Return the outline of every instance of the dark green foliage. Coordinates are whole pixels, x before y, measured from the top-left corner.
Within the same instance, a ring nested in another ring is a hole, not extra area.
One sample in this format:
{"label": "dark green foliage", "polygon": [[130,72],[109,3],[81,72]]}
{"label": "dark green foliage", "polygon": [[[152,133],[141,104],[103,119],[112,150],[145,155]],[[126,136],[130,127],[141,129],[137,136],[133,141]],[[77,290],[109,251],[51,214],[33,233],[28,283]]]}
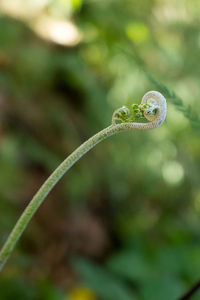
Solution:
{"label": "dark green foliage", "polygon": [[74,262],[75,268],[88,287],[93,291],[94,291],[97,296],[104,300],[132,300],[137,299],[133,292],[124,282],[108,271],[106,269],[91,263],[91,262],[77,258]]}

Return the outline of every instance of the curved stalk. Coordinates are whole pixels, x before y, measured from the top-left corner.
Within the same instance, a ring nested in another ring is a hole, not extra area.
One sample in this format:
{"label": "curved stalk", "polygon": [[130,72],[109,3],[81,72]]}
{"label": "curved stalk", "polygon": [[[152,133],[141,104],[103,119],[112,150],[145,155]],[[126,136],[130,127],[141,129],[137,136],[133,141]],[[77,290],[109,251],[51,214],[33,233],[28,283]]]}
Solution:
{"label": "curved stalk", "polygon": [[[136,130],[144,130],[153,129],[161,125],[164,120],[166,116],[166,100],[159,92],[152,91],[145,94],[142,100],[142,103],[140,107],[139,112],[144,114],[144,116],[151,122],[141,123],[136,123],[128,121],[127,120],[131,119],[131,114],[130,110],[124,110],[124,107],[114,112],[112,121],[112,125],[104,129],[96,134],[85,142],[80,146],[60,164],[44,183],[32,199],[24,211],[11,232],[6,241],[0,253],[0,272],[9,257],[9,256],[23,232],[27,226],[32,217],[46,197],[56,184],[61,178],[80,158],[97,144],[108,137],[123,131],[135,129]],[[115,124],[116,119],[122,123],[119,124]]]}

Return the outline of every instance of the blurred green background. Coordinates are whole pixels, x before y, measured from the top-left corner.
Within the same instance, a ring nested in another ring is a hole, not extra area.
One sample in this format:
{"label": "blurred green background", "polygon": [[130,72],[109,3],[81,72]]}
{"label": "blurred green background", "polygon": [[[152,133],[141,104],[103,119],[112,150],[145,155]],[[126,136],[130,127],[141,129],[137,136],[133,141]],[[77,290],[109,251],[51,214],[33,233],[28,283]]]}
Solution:
{"label": "blurred green background", "polygon": [[[186,292],[200,277],[200,120],[199,116],[200,106],[200,1],[193,0],[0,0],[0,245],[2,245],[19,216],[34,194],[47,177],[59,163],[87,138],[110,124],[112,113],[118,107],[131,103],[140,103],[142,96],[149,90],[158,90],[166,96],[168,103],[167,119],[160,129],[149,132],[129,132],[117,135],[100,144],[77,163],[54,189],[34,217],[0,276],[0,300],[22,299],[73,300],[175,300]],[[190,299],[200,299],[200,292]]]}

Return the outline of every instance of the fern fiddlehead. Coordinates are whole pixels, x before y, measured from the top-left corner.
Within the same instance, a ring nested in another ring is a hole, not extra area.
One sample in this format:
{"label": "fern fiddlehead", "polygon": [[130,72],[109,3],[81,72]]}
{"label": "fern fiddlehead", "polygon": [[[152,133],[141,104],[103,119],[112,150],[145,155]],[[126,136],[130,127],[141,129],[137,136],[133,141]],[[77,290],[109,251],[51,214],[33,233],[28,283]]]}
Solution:
{"label": "fern fiddlehead", "polygon": [[[165,119],[167,111],[166,101],[163,95],[155,91],[150,91],[145,94],[140,105],[133,105],[129,108],[124,106],[114,112],[112,119],[112,124],[108,127],[97,133],[81,145],[70,155],[63,161],[44,183],[27,206],[8,237],[0,252],[0,272],[16,244],[32,217],[51,190],[60,179],[80,158],[97,144],[108,137],[120,132],[130,130],[147,130],[159,127]],[[142,122],[144,118],[148,121]]]}

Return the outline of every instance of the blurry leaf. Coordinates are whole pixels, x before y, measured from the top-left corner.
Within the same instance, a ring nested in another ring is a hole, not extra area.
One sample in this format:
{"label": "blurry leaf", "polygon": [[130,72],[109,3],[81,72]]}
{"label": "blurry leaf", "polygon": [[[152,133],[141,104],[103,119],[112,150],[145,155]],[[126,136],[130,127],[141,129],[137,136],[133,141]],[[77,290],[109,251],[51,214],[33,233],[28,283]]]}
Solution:
{"label": "blurry leaf", "polygon": [[191,247],[184,247],[182,250],[182,254],[184,258],[184,260],[183,267],[185,271],[185,275],[189,277],[192,283],[200,279],[200,257],[199,253],[200,251],[200,247],[198,246],[193,247],[189,246]]}
{"label": "blurry leaf", "polygon": [[137,299],[132,290],[121,280],[107,271],[107,270],[88,261],[80,258],[73,259],[73,265],[81,278],[89,288],[95,292],[97,296],[104,300],[132,300]]}
{"label": "blurry leaf", "polygon": [[161,272],[163,272],[170,275],[171,274],[179,276],[183,271],[184,267],[184,258],[181,252],[181,249],[177,247],[173,246],[173,247],[166,246],[164,247],[159,247],[155,255],[155,261],[154,261],[157,267],[157,271],[158,270]]}
{"label": "blurry leaf", "polygon": [[149,278],[141,287],[140,291],[141,289],[142,300],[148,300],[152,299],[153,300],[177,300],[183,293],[184,289],[184,285],[176,278],[170,277],[166,277],[161,274],[161,275],[154,277]]}
{"label": "blurry leaf", "polygon": [[137,252],[133,250],[125,250],[113,255],[112,255],[108,261],[107,262],[108,267],[114,272],[121,276],[122,276],[129,280],[133,281],[138,280],[142,280],[149,277],[150,275],[153,271],[150,266],[145,257],[142,253]]}

